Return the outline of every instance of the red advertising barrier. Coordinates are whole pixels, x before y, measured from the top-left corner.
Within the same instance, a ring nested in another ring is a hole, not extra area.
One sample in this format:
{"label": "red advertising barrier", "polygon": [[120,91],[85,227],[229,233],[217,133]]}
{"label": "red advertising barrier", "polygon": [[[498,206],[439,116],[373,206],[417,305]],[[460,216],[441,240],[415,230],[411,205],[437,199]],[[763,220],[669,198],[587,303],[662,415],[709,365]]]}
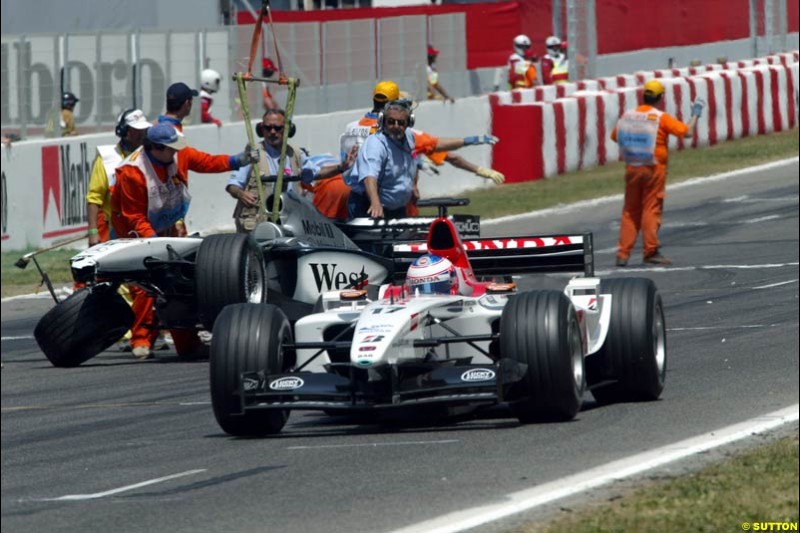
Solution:
{"label": "red advertising barrier", "polygon": [[[622,87],[611,90],[568,84],[566,94],[545,95],[533,90],[492,94],[489,99],[493,114],[492,133],[503,140],[493,148],[493,167],[504,173],[509,183],[533,180],[619,160],[619,148],[608,137],[617,120],[626,109],[633,108],[641,102],[642,86]],[[671,149],[696,148],[750,135],[759,135],[796,128],[798,121],[796,94],[799,74],[797,53],[790,53],[746,62],[743,68],[724,70],[715,69],[688,76],[661,77],[665,87],[664,110],[684,122],[688,122],[692,102],[700,97],[708,103],[692,140],[670,139]],[[641,80],[652,79],[655,72],[636,73]],[[536,102],[537,97],[550,96],[555,98]]]}
{"label": "red advertising barrier", "polygon": [[[618,53],[646,49],[692,45],[749,38],[749,0],[676,0],[672,2],[658,2],[635,0],[596,0],[597,54]],[[332,9],[312,11],[273,11],[273,20],[277,23],[322,22],[343,20],[378,19],[389,17],[420,15],[430,16],[464,12],[466,21],[467,68],[472,69],[497,66],[505,64],[512,49],[513,38],[520,33],[528,34],[533,43],[533,53],[539,55],[545,54],[544,41],[552,32],[552,0],[520,0],[512,2],[431,5],[385,8]],[[798,1],[792,0],[787,3],[788,32],[798,32]],[[248,11],[239,11],[238,24],[252,24],[254,20]],[[757,31],[763,35],[764,29],[762,20]],[[566,26],[561,33],[562,38],[566,33]],[[566,25],[566,13],[562,18]]]}
{"label": "red advertising barrier", "polygon": [[[430,16],[464,12],[466,20],[467,68],[472,69],[495,66],[505,64],[512,49],[513,38],[521,32],[520,13],[520,4],[516,2],[491,3],[458,4],[381,8],[334,9],[311,11],[272,11],[273,21],[277,23],[321,22],[345,20],[376,19],[391,17],[422,15]],[[239,11],[237,23],[242,24],[252,24],[256,22],[248,11]],[[439,47],[434,41],[432,45]]]}
{"label": "red advertising barrier", "polygon": [[599,55],[644,49],[692,45],[729,40],[749,38],[749,0],[680,0],[672,2],[643,2],[635,0],[597,0],[596,5],[597,49]]}

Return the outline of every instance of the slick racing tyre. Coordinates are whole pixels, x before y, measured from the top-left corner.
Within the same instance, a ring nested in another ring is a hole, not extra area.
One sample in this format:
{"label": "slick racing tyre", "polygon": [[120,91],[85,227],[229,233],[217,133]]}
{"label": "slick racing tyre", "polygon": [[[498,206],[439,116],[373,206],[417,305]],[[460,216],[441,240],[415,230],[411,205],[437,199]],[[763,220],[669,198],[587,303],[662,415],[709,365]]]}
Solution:
{"label": "slick racing tyre", "polygon": [[217,234],[204,238],[197,255],[195,269],[196,289],[199,317],[205,329],[211,331],[218,315],[226,305],[238,303],[266,303],[266,271],[263,253],[253,238],[244,234]]}
{"label": "slick racing tyre", "polygon": [[210,367],[210,378],[212,405],[217,422],[226,433],[237,436],[264,436],[280,432],[289,417],[289,410],[257,410],[243,412],[240,392],[241,373],[262,371],[268,374],[281,373],[292,365],[293,361],[283,355],[282,344],[292,342],[293,336],[288,319],[278,307],[266,304],[237,304],[225,308],[217,319],[212,336]]}
{"label": "slick racing tyre", "polygon": [[602,348],[587,360],[587,375],[590,385],[598,382],[599,387],[591,389],[594,397],[601,404],[626,401],[645,401],[658,399],[664,387],[667,360],[666,331],[662,300],[653,281],[643,278],[602,279],[600,286],[600,294],[611,294],[612,298],[609,330]]}
{"label": "slick racing tyre", "polygon": [[502,312],[500,323],[500,353],[515,360],[526,368],[523,379],[512,385],[510,392],[511,408],[521,422],[572,420],[580,410],[585,386],[583,349],[580,330],[574,307],[566,296],[558,291],[535,291],[522,293],[510,299]]}
{"label": "slick racing tyre", "polygon": [[48,311],[39,321],[34,331],[34,337],[47,358],[55,367],[76,367],[105,350],[121,338],[130,328],[134,321],[134,315],[128,303],[111,286],[98,286],[91,289],[85,288],[77,291]]}

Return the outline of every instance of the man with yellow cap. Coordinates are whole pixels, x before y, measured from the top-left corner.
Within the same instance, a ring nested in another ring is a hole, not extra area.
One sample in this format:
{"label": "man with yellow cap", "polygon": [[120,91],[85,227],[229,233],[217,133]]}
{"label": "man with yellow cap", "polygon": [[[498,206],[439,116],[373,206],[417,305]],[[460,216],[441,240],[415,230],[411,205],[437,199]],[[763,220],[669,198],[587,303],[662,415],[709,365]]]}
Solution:
{"label": "man with yellow cap", "polygon": [[619,144],[621,154],[626,164],[625,181],[626,185],[616,263],[620,267],[626,266],[641,229],[643,244],[643,260],[644,264],[667,265],[673,263],[659,252],[658,231],[661,225],[667,173],[668,149],[668,136],[673,135],[680,138],[692,138],[696,125],[705,105],[704,101],[699,99],[692,103],[691,119],[688,125],[661,111],[665,86],[655,78],[644,85],[644,105],[624,113],[611,133],[611,139]]}
{"label": "man with yellow cap", "polygon": [[[445,160],[457,167],[473,172],[477,175],[498,184],[504,182],[505,178],[502,174],[496,171],[477,166],[447,152],[464,146],[480,144],[494,144],[499,140],[491,135],[473,136],[461,138],[439,138],[414,129],[415,141],[414,155],[428,155],[437,166],[443,164]],[[387,103],[396,100],[407,99],[408,95],[401,92],[395,81],[380,81],[373,89],[373,108],[360,119],[349,123],[340,139],[342,159],[354,145],[361,145],[368,136],[376,132],[380,115]],[[347,200],[351,191],[340,175],[336,177],[315,182],[311,189],[314,194],[313,203],[321,213],[330,218],[339,219],[347,218]],[[413,201],[409,206],[408,216],[416,216],[418,212]],[[415,198],[419,195],[415,189]]]}
{"label": "man with yellow cap", "polygon": [[[359,120],[349,123],[340,139],[343,159],[355,144],[361,145],[364,139],[375,131],[379,115],[382,111],[387,102],[399,98],[399,88],[393,81],[381,81],[375,87],[373,93],[373,108]],[[322,214],[329,218],[336,219],[347,219],[347,200],[350,194],[350,187],[344,183],[341,174],[332,178],[316,181],[310,188],[314,194],[313,203]]]}

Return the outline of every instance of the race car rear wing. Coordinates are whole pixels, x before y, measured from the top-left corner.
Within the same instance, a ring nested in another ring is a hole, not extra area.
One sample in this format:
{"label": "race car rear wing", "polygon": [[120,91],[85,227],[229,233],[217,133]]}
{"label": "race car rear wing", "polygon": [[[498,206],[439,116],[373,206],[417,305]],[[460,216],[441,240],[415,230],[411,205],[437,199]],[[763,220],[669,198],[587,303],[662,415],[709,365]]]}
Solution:
{"label": "race car rear wing", "polygon": [[[476,276],[487,276],[510,275],[529,273],[581,272],[588,277],[594,277],[593,244],[592,232],[579,235],[560,235],[509,237],[490,239],[475,239],[462,241],[470,263]],[[395,270],[395,276],[405,275],[409,265],[418,257],[429,252],[426,242],[411,242],[392,245]]]}
{"label": "race car rear wing", "polygon": [[[423,217],[419,216],[394,219],[355,218],[344,222],[336,222],[337,227],[354,242],[360,245],[401,241],[412,241],[426,238],[431,224],[436,217]],[[480,215],[453,214],[448,217],[454,224],[460,235],[475,238],[480,237]]]}

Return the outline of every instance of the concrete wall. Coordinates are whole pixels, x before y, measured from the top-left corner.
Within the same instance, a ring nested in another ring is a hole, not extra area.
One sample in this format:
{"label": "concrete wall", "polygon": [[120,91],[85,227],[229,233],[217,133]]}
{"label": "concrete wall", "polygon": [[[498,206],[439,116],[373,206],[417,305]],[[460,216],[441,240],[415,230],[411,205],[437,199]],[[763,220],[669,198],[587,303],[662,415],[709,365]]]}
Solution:
{"label": "concrete wall", "polygon": [[[710,103],[698,126],[698,136],[685,146],[701,146],[747,135],[762,134],[796,127],[798,110],[797,94],[799,53],[794,53],[732,63],[727,71],[717,64],[692,69],[652,70],[553,87],[461,99],[454,104],[426,101],[415,110],[418,128],[443,137],[496,133],[502,141],[492,149],[486,146],[464,148],[460,153],[469,161],[504,172],[510,181],[523,181],[602,164],[618,159],[617,145],[606,138],[622,111],[636,105],[643,81],[656,77],[663,78],[667,91],[666,110],[680,118],[688,118],[690,101],[702,96]],[[116,139],[109,133],[54,140],[25,141],[1,148],[2,174],[2,251],[17,250],[30,246],[42,246],[86,231],[85,194],[97,144],[112,144]],[[223,191],[229,174],[203,175],[190,175],[190,191],[194,199],[187,220],[190,231],[209,231],[232,227],[233,200]],[[359,118],[365,109],[295,117],[298,132],[291,144],[307,148],[313,153],[339,153],[339,136],[348,123]],[[246,137],[242,122],[229,124],[219,129],[212,125],[186,127],[186,135],[193,146],[211,153],[237,153],[244,147]],[[463,190],[491,186],[484,180],[446,165],[439,176],[422,175],[421,190],[423,197],[457,194]],[[685,147],[674,139],[674,148]]]}
{"label": "concrete wall", "polygon": [[[86,231],[85,194],[97,146],[116,142],[114,135],[109,133],[62,139],[23,141],[0,149],[2,165],[2,251],[17,250],[30,246],[43,246]],[[471,97],[447,105],[437,102],[423,102],[416,111],[418,128],[443,137],[487,134],[492,129],[488,97]],[[231,216],[236,202],[223,191],[229,173],[212,175],[190,173],[190,192],[193,198],[187,221],[190,231],[207,231],[233,227]],[[294,117],[298,133],[290,142],[297,147],[306,147],[313,153],[339,153],[339,136],[349,122],[359,119],[367,109]],[[246,135],[242,122],[225,124],[221,129],[211,125],[188,126],[185,131],[191,145],[209,153],[238,153],[245,147]],[[425,197],[452,193],[488,185],[486,180],[446,165],[439,176],[422,175],[420,189]],[[467,159],[481,166],[491,166],[491,149],[486,146],[463,148],[460,153]]]}

